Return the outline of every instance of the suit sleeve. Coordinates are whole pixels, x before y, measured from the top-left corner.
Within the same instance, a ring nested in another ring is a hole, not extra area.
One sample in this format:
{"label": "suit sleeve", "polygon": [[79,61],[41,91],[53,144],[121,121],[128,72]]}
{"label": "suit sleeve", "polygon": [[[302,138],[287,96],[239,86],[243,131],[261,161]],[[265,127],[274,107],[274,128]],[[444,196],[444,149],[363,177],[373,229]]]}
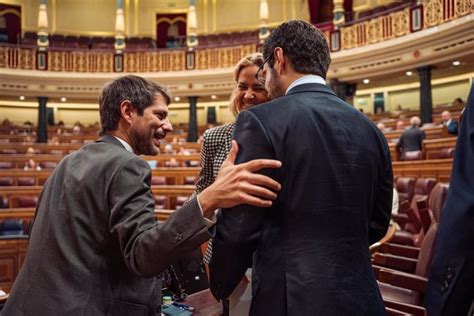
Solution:
{"label": "suit sleeve", "polygon": [[[266,212],[272,210],[248,205],[242,205],[229,209],[223,209],[217,216],[216,234],[213,240],[213,252],[209,267],[210,271],[210,285],[213,295],[218,299],[223,299],[228,297],[243,277],[247,268],[252,266],[252,257],[260,239],[261,229]],[[258,118],[250,111],[243,111],[238,116],[235,127],[234,138],[239,146],[239,152],[236,160],[237,164],[260,158],[274,158],[273,148],[264,128]],[[275,177],[274,170],[265,170],[260,173]]]}
{"label": "suit sleeve", "polygon": [[110,213],[109,222],[109,229],[112,234],[117,237],[124,261],[130,271],[138,276],[151,276],[162,272],[183,254],[197,248],[211,237],[196,199],[192,199],[180,209],[173,213],[165,223],[156,223],[154,215],[154,203],[150,187],[151,172],[146,162],[138,158],[129,160],[121,167],[111,181],[108,192]]}
{"label": "suit sleeve", "polygon": [[369,221],[369,243],[370,245],[378,241],[385,236],[390,222],[393,199],[393,174],[390,153],[385,139],[381,139],[384,148],[383,159],[384,163],[382,165],[381,172],[378,183],[378,190],[375,196],[375,201]]}

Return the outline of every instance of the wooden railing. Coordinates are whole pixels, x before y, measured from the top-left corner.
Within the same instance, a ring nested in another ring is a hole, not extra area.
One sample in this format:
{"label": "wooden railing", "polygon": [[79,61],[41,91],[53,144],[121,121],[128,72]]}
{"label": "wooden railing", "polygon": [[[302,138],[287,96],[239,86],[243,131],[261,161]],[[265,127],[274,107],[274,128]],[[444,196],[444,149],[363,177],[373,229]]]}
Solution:
{"label": "wooden railing", "polygon": [[[29,70],[36,69],[66,72],[156,72],[222,68],[232,67],[245,55],[257,51],[258,42],[249,44],[233,45],[222,47],[198,47],[193,50],[182,49],[163,50],[126,51],[122,53],[117,53],[113,50],[85,50],[50,48],[45,52],[39,52],[36,47],[25,47],[4,44],[0,45],[0,68],[25,69]],[[472,13],[474,9],[471,0],[424,0],[419,4],[402,6],[366,19],[349,23],[337,29],[333,28],[323,30],[332,52],[356,48],[388,40],[442,24]]]}

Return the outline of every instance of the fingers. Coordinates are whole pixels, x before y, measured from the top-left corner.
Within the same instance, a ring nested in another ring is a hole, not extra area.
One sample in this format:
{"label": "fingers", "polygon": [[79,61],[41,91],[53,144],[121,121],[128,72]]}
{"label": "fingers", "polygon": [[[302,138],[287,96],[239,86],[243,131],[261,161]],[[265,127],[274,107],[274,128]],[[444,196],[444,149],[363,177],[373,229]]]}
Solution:
{"label": "fingers", "polygon": [[238,145],[236,141],[234,140],[232,140],[231,145],[231,149],[224,163],[225,164],[235,164],[235,160],[238,152]]}
{"label": "fingers", "polygon": [[236,205],[245,204],[260,207],[266,207],[264,208],[270,207],[272,206],[272,202],[273,201],[264,199],[250,195],[246,194],[242,194],[239,203]]}
{"label": "fingers", "polygon": [[281,189],[281,185],[278,182],[271,178],[267,176],[259,174],[249,174],[248,177],[247,181],[250,183],[255,185],[264,186],[270,189],[275,191],[279,191]]}
{"label": "fingers", "polygon": [[251,172],[255,172],[262,169],[271,168],[279,168],[283,165],[282,164],[281,162],[277,160],[267,159],[255,159],[242,164],[240,166],[245,169]]}
{"label": "fingers", "polygon": [[274,200],[277,198],[277,194],[269,189],[266,188],[261,186],[255,185],[249,184],[251,183],[247,183],[242,185],[241,191],[245,194],[251,195],[260,198],[267,200]]}

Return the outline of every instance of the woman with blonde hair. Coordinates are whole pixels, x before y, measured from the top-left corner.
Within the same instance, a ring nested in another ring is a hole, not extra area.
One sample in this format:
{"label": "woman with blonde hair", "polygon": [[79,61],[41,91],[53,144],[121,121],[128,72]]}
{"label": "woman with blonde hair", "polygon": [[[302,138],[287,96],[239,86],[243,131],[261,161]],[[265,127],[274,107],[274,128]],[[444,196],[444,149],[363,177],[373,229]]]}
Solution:
{"label": "woman with blonde hair", "polygon": [[[269,97],[265,88],[263,75],[260,71],[259,77],[255,76],[260,68],[263,67],[264,61],[263,57],[261,53],[253,53],[245,57],[238,62],[234,70],[234,74],[235,86],[230,98],[229,109],[235,118],[240,112],[256,105],[269,101]],[[196,185],[195,194],[198,194],[207,187],[213,183],[218,173],[230,150],[234,127],[234,123],[231,123],[206,130],[203,137],[201,152],[201,170]],[[231,314],[240,315],[248,314],[251,299],[250,294],[250,284],[242,284],[237,287],[230,299],[230,310]],[[212,242],[210,240],[204,261],[208,264],[212,254]]]}

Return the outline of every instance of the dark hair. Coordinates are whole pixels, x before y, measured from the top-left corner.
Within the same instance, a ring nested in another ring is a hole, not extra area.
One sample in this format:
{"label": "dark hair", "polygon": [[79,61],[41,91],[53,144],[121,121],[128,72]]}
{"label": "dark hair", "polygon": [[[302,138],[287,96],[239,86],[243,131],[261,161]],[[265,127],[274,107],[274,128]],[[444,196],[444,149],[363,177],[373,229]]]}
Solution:
{"label": "dark hair", "polygon": [[306,22],[298,20],[292,20],[282,24],[272,31],[269,37],[264,43],[262,47],[262,52],[265,59],[271,56],[268,61],[268,66],[273,68],[274,62],[273,52],[276,47],[281,47],[285,56],[287,56],[294,70],[299,73],[304,74],[312,74],[321,76],[325,79],[328,68],[331,61],[328,45],[323,33],[318,29],[312,25]]}
{"label": "dark hair", "polygon": [[116,79],[106,84],[102,89],[99,99],[99,107],[101,123],[102,128],[101,133],[116,130],[121,117],[120,104],[125,100],[129,100],[133,107],[136,108],[139,115],[143,114],[144,109],[152,105],[157,94],[161,94],[165,98],[167,105],[170,103],[170,97],[166,88],[159,84],[135,75],[127,75]]}

